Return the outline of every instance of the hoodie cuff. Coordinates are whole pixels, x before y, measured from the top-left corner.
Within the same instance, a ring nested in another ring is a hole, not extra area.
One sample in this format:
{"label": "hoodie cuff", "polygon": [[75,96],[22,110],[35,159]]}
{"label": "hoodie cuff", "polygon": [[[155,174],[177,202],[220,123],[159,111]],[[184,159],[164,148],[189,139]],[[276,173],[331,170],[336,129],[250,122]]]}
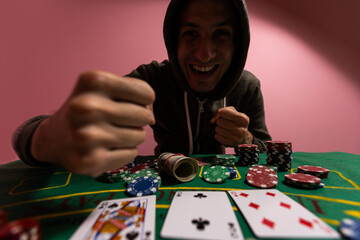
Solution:
{"label": "hoodie cuff", "polygon": [[52,165],[52,164],[40,162],[33,157],[31,153],[31,143],[32,137],[35,131],[41,122],[45,119],[49,117],[50,116],[45,115],[41,115],[30,119],[29,120],[25,122],[17,128],[13,136],[13,142],[12,140],[13,147],[19,158],[25,163],[31,166],[48,166]]}

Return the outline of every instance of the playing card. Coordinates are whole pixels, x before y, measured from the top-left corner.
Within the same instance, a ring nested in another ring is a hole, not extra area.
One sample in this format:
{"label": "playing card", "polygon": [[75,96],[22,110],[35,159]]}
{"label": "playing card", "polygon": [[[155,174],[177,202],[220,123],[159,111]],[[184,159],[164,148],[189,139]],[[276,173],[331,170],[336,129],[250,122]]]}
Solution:
{"label": "playing card", "polygon": [[160,233],[160,237],[167,238],[196,239],[244,239],[233,209],[226,193],[227,192],[194,191],[178,191],[175,195],[172,201]]}
{"label": "playing card", "polygon": [[99,204],[71,237],[72,240],[87,239],[142,239],[151,240],[155,239],[155,204],[156,200],[155,195],[151,195],[151,196],[104,201]]}
{"label": "playing card", "polygon": [[275,189],[266,189],[262,190],[253,190],[229,191],[230,196],[232,197],[256,236],[262,238],[340,238],[339,234],[311,212],[281,192]]}

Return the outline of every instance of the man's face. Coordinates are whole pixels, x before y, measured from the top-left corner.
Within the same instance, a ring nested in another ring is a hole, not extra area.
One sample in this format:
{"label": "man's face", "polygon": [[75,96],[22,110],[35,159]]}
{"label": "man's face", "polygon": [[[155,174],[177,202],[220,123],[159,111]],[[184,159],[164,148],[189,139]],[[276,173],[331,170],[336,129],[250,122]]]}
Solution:
{"label": "man's face", "polygon": [[186,8],[180,20],[180,28],[177,52],[178,61],[181,69],[190,86],[195,92],[203,93],[213,90],[229,67],[231,63],[234,51],[233,41],[234,43],[234,20],[233,11],[228,4],[224,4],[224,0],[191,0]]}

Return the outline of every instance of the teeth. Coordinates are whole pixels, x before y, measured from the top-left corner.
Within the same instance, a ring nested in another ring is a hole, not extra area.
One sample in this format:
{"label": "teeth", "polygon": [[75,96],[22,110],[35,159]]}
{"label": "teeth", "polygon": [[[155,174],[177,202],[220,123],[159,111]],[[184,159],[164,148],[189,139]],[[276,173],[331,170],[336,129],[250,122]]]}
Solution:
{"label": "teeth", "polygon": [[192,65],[193,67],[196,71],[205,72],[211,71],[215,66],[216,65],[208,66]]}

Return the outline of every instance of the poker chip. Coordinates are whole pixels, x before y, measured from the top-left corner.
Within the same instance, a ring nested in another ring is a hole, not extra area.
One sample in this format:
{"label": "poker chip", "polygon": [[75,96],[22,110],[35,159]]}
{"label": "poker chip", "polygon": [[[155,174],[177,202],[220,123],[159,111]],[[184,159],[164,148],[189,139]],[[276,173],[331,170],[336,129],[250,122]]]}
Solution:
{"label": "poker chip", "polygon": [[289,174],[285,174],[285,182],[291,185],[299,187],[311,189],[315,188],[319,188],[321,185],[321,179],[315,176],[307,174],[301,173],[287,173]]}
{"label": "poker chip", "polygon": [[129,171],[130,174],[135,173],[137,171],[150,168],[150,165],[147,163],[140,163],[142,164],[138,164],[130,168]]}
{"label": "poker chip", "polygon": [[235,168],[231,167],[227,167],[229,171],[230,175],[229,173],[229,179],[234,179],[238,177],[237,170]]}
{"label": "poker chip", "polygon": [[6,224],[7,222],[7,213],[1,209],[0,210],[0,227]]}
{"label": "poker chip", "polygon": [[223,166],[213,166],[204,171],[203,176],[204,180],[211,183],[221,183],[225,181],[229,178],[230,174],[229,169]]}
{"label": "poker chip", "polygon": [[239,159],[237,163],[238,166],[250,166],[259,162],[259,153],[258,146],[254,144],[243,144],[235,147],[235,153],[238,155]]}
{"label": "poker chip", "polygon": [[303,166],[298,166],[298,168],[297,172],[299,173],[303,173],[313,175],[320,178],[327,178],[329,173],[329,170],[325,168],[319,166],[301,165]]}
{"label": "poker chip", "polygon": [[132,181],[140,177],[145,177],[145,176],[155,178],[158,182],[160,188],[162,182],[161,178],[158,174],[154,169],[148,168],[150,169],[143,169],[136,172],[132,174],[131,174],[126,178],[125,179],[128,184]]}
{"label": "poker chip", "polygon": [[275,166],[280,171],[290,171],[291,169],[291,164],[293,159],[292,154],[292,143],[288,141],[267,141],[267,157],[266,162],[267,160],[267,165]]}
{"label": "poker chip", "polygon": [[127,192],[130,196],[137,197],[143,196],[150,195],[154,194],[157,190],[159,186],[158,181],[152,177],[144,176],[146,177],[140,177],[134,180],[129,183],[127,188]]}
{"label": "poker chip", "polygon": [[127,165],[122,167],[115,170],[105,172],[96,178],[97,181],[109,183],[113,183],[124,182],[124,180],[128,175],[128,169]]}
{"label": "poker chip", "polygon": [[12,221],[0,227],[0,239],[26,239],[37,240],[41,239],[40,226],[39,222],[38,221],[34,219],[29,218],[27,219],[23,219]]}
{"label": "poker chip", "polygon": [[271,188],[276,186],[278,182],[278,178],[276,172],[272,168],[261,165],[250,167],[247,173],[246,178],[247,183],[251,185],[252,186],[259,188]]}
{"label": "poker chip", "polygon": [[232,167],[235,165],[236,157],[237,156],[232,155],[228,155],[224,154],[222,155],[216,155],[214,160],[214,164],[217,165]]}
{"label": "poker chip", "polygon": [[339,229],[340,233],[347,239],[354,240],[359,240],[360,238],[360,220],[344,219],[340,221]]}
{"label": "poker chip", "polygon": [[126,165],[128,168],[129,169],[137,165],[137,161],[135,158],[133,161]]}
{"label": "poker chip", "polygon": [[274,141],[267,141],[266,146],[267,144],[267,149],[271,151],[271,150],[280,151],[287,151],[292,150],[292,142],[288,141],[276,140],[272,140]]}

